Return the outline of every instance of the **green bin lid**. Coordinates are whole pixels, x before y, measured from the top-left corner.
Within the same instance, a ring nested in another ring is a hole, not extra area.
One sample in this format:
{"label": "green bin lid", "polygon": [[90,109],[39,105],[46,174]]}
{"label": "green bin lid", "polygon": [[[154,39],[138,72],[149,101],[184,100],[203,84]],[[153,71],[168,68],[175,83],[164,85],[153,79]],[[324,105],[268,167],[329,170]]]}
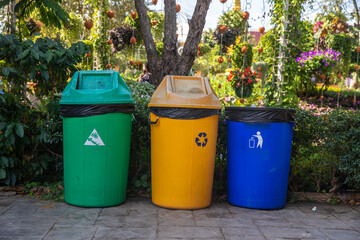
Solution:
{"label": "green bin lid", "polygon": [[129,103],[133,103],[132,94],[128,87],[120,75],[117,71],[109,70],[103,71],[80,71],[75,73],[66,87],[62,94],[60,104],[65,105],[90,104],[106,104]]}

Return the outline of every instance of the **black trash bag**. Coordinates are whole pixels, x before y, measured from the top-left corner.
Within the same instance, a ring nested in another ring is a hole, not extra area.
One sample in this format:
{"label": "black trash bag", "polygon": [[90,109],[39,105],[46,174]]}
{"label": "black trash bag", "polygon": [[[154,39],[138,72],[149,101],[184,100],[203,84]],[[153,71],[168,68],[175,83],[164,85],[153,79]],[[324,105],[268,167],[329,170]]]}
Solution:
{"label": "black trash bag", "polygon": [[61,111],[60,113],[62,117],[86,117],[106,114],[111,113],[123,113],[130,114],[134,112],[134,104],[130,103],[128,104],[92,104],[70,105],[61,105]]}
{"label": "black trash bag", "polygon": [[220,115],[220,109],[213,109],[193,108],[189,108],[169,107],[150,107],[150,111],[154,114],[159,117],[162,117],[174,119],[184,119],[182,120],[191,119],[199,119],[216,115]]}
{"label": "black trash bag", "polygon": [[225,107],[225,114],[226,120],[234,121],[239,122],[253,123],[270,122],[277,122],[296,123],[296,109],[278,108],[270,108],[248,107]]}

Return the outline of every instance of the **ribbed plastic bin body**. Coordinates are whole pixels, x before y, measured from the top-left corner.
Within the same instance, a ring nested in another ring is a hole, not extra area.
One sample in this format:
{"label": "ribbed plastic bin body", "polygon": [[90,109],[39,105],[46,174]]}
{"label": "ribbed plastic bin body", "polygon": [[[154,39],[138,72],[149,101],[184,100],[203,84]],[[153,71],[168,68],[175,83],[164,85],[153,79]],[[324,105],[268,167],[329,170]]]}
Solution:
{"label": "ribbed plastic bin body", "polygon": [[[158,124],[151,126],[151,145],[152,173],[152,200],[154,204],[167,208],[184,209],[196,209],[210,206],[213,181],[214,166],[218,125],[218,115],[192,120],[180,120],[168,118],[159,118]],[[198,143],[195,139],[199,139]]]}
{"label": "ribbed plastic bin body", "polygon": [[[234,205],[248,208],[263,209],[278,209],[284,207],[286,203],[288,181],[292,141],[292,137],[294,124],[291,119],[285,118],[290,122],[275,122],[279,119],[283,119],[283,117],[275,114],[269,117],[265,113],[269,110],[271,115],[271,109],[263,109],[265,115],[262,115],[260,107],[253,111],[257,111],[256,119],[249,117],[246,119],[239,118],[245,122],[235,121],[227,119],[227,158],[228,188],[228,202]],[[252,111],[250,108],[243,108],[236,109],[232,108],[231,111],[245,111],[244,116],[247,115],[246,111]],[[294,110],[286,110],[293,116]],[[278,113],[283,114],[281,110]]]}
{"label": "ribbed plastic bin body", "polygon": [[[131,112],[133,108],[131,93],[117,72],[109,71],[94,72],[81,72],[73,77],[76,83],[71,81],[69,85],[74,87],[65,90],[60,103],[62,107],[63,123],[64,167],[64,181],[65,201],[70,204],[85,207],[104,207],[118,205],[124,202],[126,197],[132,122],[132,116]],[[89,80],[90,85],[81,81]],[[99,88],[95,85],[99,83]]]}
{"label": "ribbed plastic bin body", "polygon": [[220,106],[219,100],[214,93],[207,79],[196,77],[167,76],[154,94],[149,105],[151,113],[149,121],[151,124],[151,157],[152,179],[152,200],[154,204],[162,207],[174,209],[196,209],[208,207],[211,201],[218,125],[218,117]]}

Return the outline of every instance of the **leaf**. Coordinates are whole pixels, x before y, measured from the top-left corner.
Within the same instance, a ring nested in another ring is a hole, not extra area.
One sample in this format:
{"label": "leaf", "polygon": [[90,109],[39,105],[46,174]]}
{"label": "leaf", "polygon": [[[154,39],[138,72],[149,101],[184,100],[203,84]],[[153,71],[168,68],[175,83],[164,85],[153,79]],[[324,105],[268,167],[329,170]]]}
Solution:
{"label": "leaf", "polygon": [[31,50],[31,53],[32,57],[36,59],[37,60],[39,60],[39,53],[35,50]]}
{"label": "leaf", "polygon": [[0,131],[4,129],[6,126],[6,122],[0,122]]}
{"label": "leaf", "polygon": [[44,79],[48,81],[49,79],[49,73],[50,72],[41,70],[41,74]]}
{"label": "leaf", "polygon": [[137,187],[140,187],[142,184],[140,180],[137,180],[135,183],[136,188]]}
{"label": "leaf", "polygon": [[147,181],[148,176],[145,174],[141,176],[141,181]]}
{"label": "leaf", "polygon": [[6,178],[6,173],[5,169],[1,168],[0,169],[0,179],[2,179]]}
{"label": "leaf", "polygon": [[9,161],[6,157],[2,156],[1,158],[2,166],[5,167],[9,167]]}
{"label": "leaf", "polygon": [[46,61],[49,63],[53,57],[54,53],[53,55],[52,51],[47,51],[45,54]]}
{"label": "leaf", "polygon": [[24,58],[29,54],[30,50],[31,49],[28,49],[26,50],[20,54],[20,55],[16,60],[16,61],[20,60]]}
{"label": "leaf", "polygon": [[24,129],[22,125],[23,124],[17,124],[15,130],[16,134],[20,137],[23,138],[24,134]]}
{"label": "leaf", "polygon": [[1,71],[3,75],[7,77],[9,75],[10,71],[11,70],[7,67],[1,69],[3,70]]}
{"label": "leaf", "polygon": [[15,125],[15,123],[10,123],[7,127],[5,133],[5,137],[7,137],[11,134],[13,129]]}

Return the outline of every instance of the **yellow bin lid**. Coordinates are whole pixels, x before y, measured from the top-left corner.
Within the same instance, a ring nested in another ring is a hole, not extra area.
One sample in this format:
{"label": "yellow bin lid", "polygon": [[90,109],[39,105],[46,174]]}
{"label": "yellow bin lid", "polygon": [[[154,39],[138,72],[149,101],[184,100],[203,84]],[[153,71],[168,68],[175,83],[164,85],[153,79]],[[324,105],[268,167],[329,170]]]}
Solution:
{"label": "yellow bin lid", "polygon": [[210,84],[208,78],[204,77],[177,76],[167,75],[163,80],[154,93],[148,106],[151,107],[173,107],[194,108],[221,109],[221,106],[219,100]]}

